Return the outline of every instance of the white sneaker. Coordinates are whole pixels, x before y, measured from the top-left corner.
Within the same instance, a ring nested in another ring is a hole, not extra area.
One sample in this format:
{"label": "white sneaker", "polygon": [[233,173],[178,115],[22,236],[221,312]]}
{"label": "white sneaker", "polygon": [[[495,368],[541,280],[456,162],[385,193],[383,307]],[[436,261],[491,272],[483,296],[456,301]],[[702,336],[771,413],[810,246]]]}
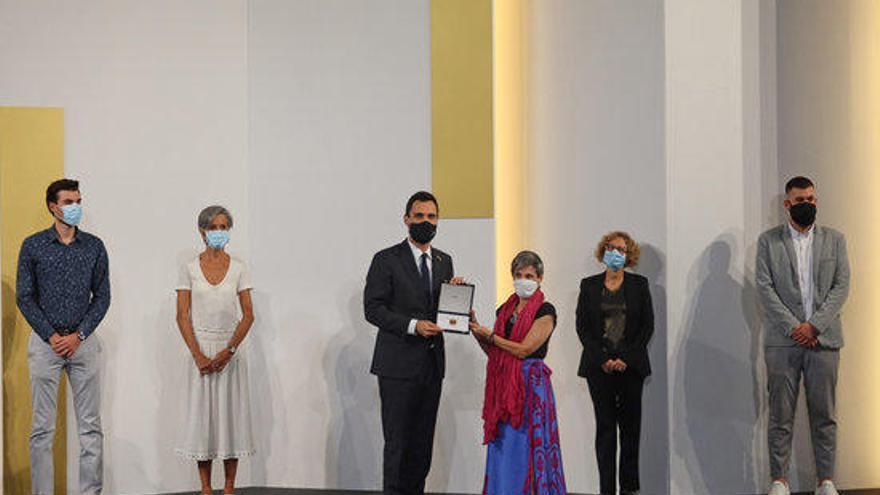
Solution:
{"label": "white sneaker", "polygon": [[768,495],[790,495],[790,491],[788,485],[781,481],[777,480],[773,481],[768,492]]}
{"label": "white sneaker", "polygon": [[817,488],[814,495],[839,495],[839,494],[834,484],[831,480],[825,480]]}

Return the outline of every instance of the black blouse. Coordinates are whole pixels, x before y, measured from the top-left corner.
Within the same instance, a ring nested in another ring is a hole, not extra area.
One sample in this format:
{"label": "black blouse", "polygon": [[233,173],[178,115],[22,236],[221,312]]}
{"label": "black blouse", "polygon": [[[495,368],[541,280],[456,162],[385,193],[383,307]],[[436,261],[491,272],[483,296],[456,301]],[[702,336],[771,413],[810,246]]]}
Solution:
{"label": "black blouse", "polygon": [[612,352],[620,352],[623,348],[625,334],[626,320],[626,302],[624,292],[622,285],[617,291],[611,291],[604,287],[602,291],[602,299],[600,305],[603,321],[603,327],[604,331],[603,338],[603,343],[606,349]]}
{"label": "black blouse", "polygon": [[[555,330],[557,318],[557,314],[554,306],[548,302],[544,302],[536,312],[535,319],[536,320],[544,316],[551,315],[553,319],[553,326]],[[549,338],[532,354],[525,359],[544,359],[547,355],[550,338]],[[504,333],[503,338],[509,339],[513,329],[516,319],[515,313],[505,324]],[[496,318],[498,315],[501,308],[499,307],[496,311]]]}

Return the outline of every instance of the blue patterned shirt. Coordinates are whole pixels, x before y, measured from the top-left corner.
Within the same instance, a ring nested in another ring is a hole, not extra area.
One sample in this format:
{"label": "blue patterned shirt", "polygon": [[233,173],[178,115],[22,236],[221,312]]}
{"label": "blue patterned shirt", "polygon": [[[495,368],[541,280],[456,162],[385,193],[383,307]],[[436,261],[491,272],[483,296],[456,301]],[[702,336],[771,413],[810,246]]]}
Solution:
{"label": "blue patterned shirt", "polygon": [[86,338],[95,330],[107,312],[110,302],[108,255],[101,239],[77,229],[73,242],[69,246],[62,243],[54,226],[29,237],[23,242],[19,257],[16,291],[17,304],[25,318],[36,333],[46,342],[55,333],[81,332]]}

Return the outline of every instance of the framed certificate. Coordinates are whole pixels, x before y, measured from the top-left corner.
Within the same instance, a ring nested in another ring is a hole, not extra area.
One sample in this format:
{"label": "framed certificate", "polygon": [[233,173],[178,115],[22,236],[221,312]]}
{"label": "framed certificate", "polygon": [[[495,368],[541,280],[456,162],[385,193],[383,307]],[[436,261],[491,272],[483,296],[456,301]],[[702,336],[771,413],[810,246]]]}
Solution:
{"label": "framed certificate", "polygon": [[472,308],[475,286],[468,284],[455,285],[443,283],[441,287],[437,317],[437,325],[446,332],[465,334],[470,333],[469,326],[469,316]]}

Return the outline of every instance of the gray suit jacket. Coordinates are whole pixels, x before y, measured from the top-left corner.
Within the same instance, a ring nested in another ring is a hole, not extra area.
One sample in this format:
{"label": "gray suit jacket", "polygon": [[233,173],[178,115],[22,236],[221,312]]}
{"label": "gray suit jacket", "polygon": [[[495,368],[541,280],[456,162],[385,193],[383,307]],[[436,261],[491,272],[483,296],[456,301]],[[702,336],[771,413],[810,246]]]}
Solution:
{"label": "gray suit jacket", "polygon": [[[788,225],[784,224],[762,234],[758,240],[756,271],[756,284],[759,298],[765,311],[764,324],[765,347],[791,346],[797,345],[791,337],[794,327],[805,321],[805,316],[797,273],[797,256]],[[848,295],[850,279],[850,272],[845,238],[841,233],[833,229],[816,225],[813,242],[813,263],[812,270],[814,289],[813,314],[809,321],[819,330],[818,341],[823,347],[837,349],[843,346],[841,311]]]}

